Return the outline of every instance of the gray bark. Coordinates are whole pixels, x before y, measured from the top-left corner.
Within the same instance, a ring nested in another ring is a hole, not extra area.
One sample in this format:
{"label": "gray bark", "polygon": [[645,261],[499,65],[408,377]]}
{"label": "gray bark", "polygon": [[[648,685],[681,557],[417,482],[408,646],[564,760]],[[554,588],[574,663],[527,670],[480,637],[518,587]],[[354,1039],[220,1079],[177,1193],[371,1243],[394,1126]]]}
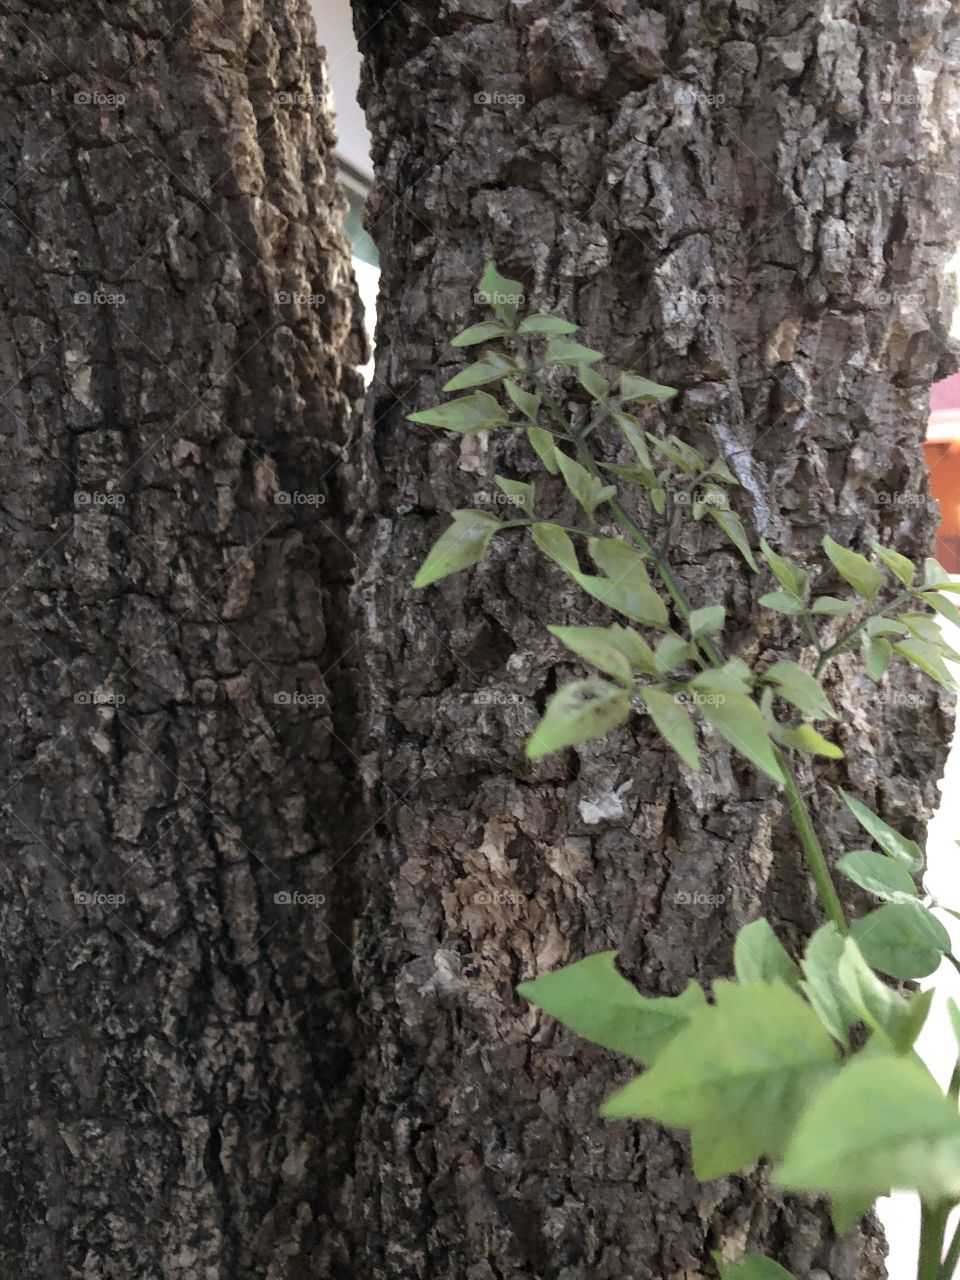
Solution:
{"label": "gray bark", "polygon": [[[34,1280],[343,1276],[341,1231],[328,1212],[350,1146],[351,1094],[342,1086],[355,1025],[349,994],[351,894],[335,864],[356,836],[349,808],[353,690],[343,616],[349,556],[335,531],[344,507],[335,467],[346,432],[362,341],[332,164],[324,69],[305,0],[184,5],[178,1],[66,5],[12,1],[3,8],[0,234],[4,264],[0,322],[0,469],[5,477],[0,544],[1,775],[0,1271]],[[275,502],[277,492],[317,495],[318,506]],[[325,901],[285,904],[274,895],[296,891]]]}
{"label": "gray bark", "polygon": [[[821,1206],[771,1195],[754,1176],[696,1185],[683,1142],[655,1127],[603,1124],[597,1105],[630,1068],[558,1029],[512,994],[516,981],[613,945],[645,991],[657,994],[729,971],[733,933],[765,912],[795,950],[820,917],[778,794],[714,739],[707,773],[690,779],[640,718],[609,741],[529,766],[521,753],[547,692],[576,669],[544,635],[544,624],[594,616],[520,536],[499,540],[482,568],[418,594],[408,584],[451,507],[476,506],[496,470],[523,477],[530,455],[501,436],[460,444],[406,423],[405,413],[439,401],[441,384],[461,363],[448,338],[482,313],[471,301],[485,258],[523,281],[531,303],[572,317],[617,364],[682,388],[669,422],[685,439],[726,456],[742,482],[741,511],[752,532],[811,562],[824,532],[857,547],[878,536],[911,555],[928,552],[934,523],[920,453],[931,378],[947,369],[945,260],[957,240],[956,12],[940,0],[873,0],[792,7],[766,0],[676,5],[488,0],[355,2],[378,182],[369,222],[385,264],[376,371],[356,484],[364,493],[366,752],[380,826],[361,866],[366,907],[357,970],[370,1047],[352,1202],[359,1274],[408,1280],[693,1280],[714,1275],[708,1249],[764,1249],[803,1280],[882,1276],[882,1247],[875,1224],[837,1241]],[[845,765],[817,769],[919,836],[933,803],[949,730],[948,707],[904,669],[878,693],[851,660],[831,691],[844,716]],[[726,603],[736,649],[750,660],[791,653],[790,627],[752,606],[753,580],[719,535],[697,525],[679,543],[680,572],[695,604]],[[832,858],[851,846],[852,826],[819,790],[816,817]],[[546,488],[543,512],[562,516],[559,490]],[[684,905],[696,893],[722,902]]]}

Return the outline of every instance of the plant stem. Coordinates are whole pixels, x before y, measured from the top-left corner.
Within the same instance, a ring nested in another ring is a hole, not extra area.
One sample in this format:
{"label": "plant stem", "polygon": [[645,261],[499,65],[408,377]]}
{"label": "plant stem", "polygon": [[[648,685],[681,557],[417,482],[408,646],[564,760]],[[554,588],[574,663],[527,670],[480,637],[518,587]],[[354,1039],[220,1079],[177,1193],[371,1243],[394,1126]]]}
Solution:
{"label": "plant stem", "polygon": [[960,1224],[958,1224],[945,1257],[940,1267],[939,1274],[939,1280],[954,1280],[954,1275],[957,1269],[958,1262],[960,1262]]}
{"label": "plant stem", "polygon": [[921,1228],[918,1267],[918,1280],[940,1280],[943,1242],[949,1206],[945,1204],[932,1205],[922,1204],[921,1209]]}
{"label": "plant stem", "polygon": [[795,777],[784,754],[775,748],[775,752],[784,776],[784,786],[791,818],[801,844],[808,867],[814,880],[819,898],[828,916],[842,935],[847,934],[848,929],[842,905],[837,894],[826,858],[814,828],[810,814]]}
{"label": "plant stem", "polygon": [[882,616],[890,610],[913,599],[919,593],[912,589],[899,595],[884,605],[878,610],[873,610],[857,624],[846,632],[830,647],[821,651],[814,673],[815,677],[819,678],[829,661],[840,653],[849,641],[855,637],[875,618]]}

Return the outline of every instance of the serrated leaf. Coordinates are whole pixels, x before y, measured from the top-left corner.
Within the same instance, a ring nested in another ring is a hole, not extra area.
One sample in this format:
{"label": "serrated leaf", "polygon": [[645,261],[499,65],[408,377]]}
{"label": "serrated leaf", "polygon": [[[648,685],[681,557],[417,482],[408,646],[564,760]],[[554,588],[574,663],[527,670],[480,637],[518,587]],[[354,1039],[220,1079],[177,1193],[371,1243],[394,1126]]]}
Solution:
{"label": "serrated leaf", "polygon": [[574,333],[578,330],[578,326],[557,316],[540,313],[535,313],[525,318],[518,327],[518,333],[532,333],[563,336]]}
{"label": "serrated leaf", "polygon": [[614,411],[613,416],[644,469],[649,473],[652,469],[652,463],[646,442],[644,429],[640,420],[629,414],[621,411]]}
{"label": "serrated leaf", "polygon": [[776,1263],[759,1254],[753,1253],[746,1255],[740,1263],[734,1264],[725,1261],[718,1252],[713,1252],[712,1256],[720,1275],[720,1280],[795,1280],[794,1276]]}
{"label": "serrated leaf", "polygon": [[811,607],[811,612],[816,615],[841,616],[848,616],[856,611],[856,606],[851,603],[829,595],[825,595],[815,599]]}
{"label": "serrated leaf", "polygon": [[451,346],[458,348],[467,347],[510,335],[511,330],[495,321],[484,321],[469,327],[457,335],[452,341]]}
{"label": "serrated leaf", "polygon": [[813,720],[827,718],[836,719],[837,715],[818,679],[794,662],[786,660],[781,660],[774,663],[763,675],[764,680],[775,685],[780,696],[792,704],[807,718]]}
{"label": "serrated leaf", "polygon": [[700,1180],[709,1180],[749,1166],[762,1156],[781,1152],[797,1119],[811,1096],[835,1067],[836,1048],[810,1007],[782,982],[734,984],[719,981],[714,985],[715,1004],[697,1012],[646,1072],[613,1096],[602,1108],[606,1117],[642,1117],[691,1130],[695,1173]]}
{"label": "serrated leaf", "polygon": [[557,638],[569,649],[602,672],[613,677],[627,688],[633,688],[633,678],[631,664],[620,648],[610,641],[612,628],[605,628],[584,626],[576,627],[548,626],[547,630]]}
{"label": "serrated leaf", "polygon": [[531,446],[537,454],[550,474],[555,475],[559,473],[559,451],[556,447],[553,435],[545,429],[534,426],[526,428],[527,437]]}
{"label": "serrated leaf", "polygon": [[949,934],[935,917],[920,904],[895,902],[885,904],[869,914],[854,921],[851,927],[851,934],[869,965],[880,972],[901,980],[912,980],[930,976],[939,966],[942,955],[950,950]]}
{"label": "serrated leaf", "polygon": [[574,459],[557,450],[556,460],[567,487],[588,515],[593,516],[597,506],[616,495],[616,486],[605,486],[600,480]]}
{"label": "serrated leaf", "polygon": [[741,928],[736,938],[734,948],[734,968],[738,981],[742,983],[757,981],[767,983],[781,981],[794,990],[798,988],[800,980],[800,970],[785,949],[767,920],[762,917]]}
{"label": "serrated leaf", "polygon": [[822,926],[813,934],[808,943],[802,963],[803,978],[801,988],[823,1024],[834,1038],[846,1049],[848,1041],[848,1030],[859,1021],[859,1013],[839,977],[839,964],[844,952],[845,940],[832,922]]}
{"label": "serrated leaf", "polygon": [[716,672],[709,671],[695,677],[691,684],[702,697],[697,699],[697,709],[718,732],[732,744],[737,751],[751,761],[778,784],[783,784],[784,778],[762,715],[754,701],[746,695],[727,693],[716,683]]}
{"label": "serrated leaf", "polygon": [[838,870],[850,880],[874,896],[889,901],[899,901],[906,897],[915,898],[917,891],[909,871],[903,863],[885,854],[869,850],[856,850],[842,857],[837,864]]}
{"label": "serrated leaf", "polygon": [[828,535],[821,541],[824,550],[839,574],[867,601],[873,601],[884,582],[883,573],[874,565],[858,552],[843,547]]}
{"label": "serrated leaf", "polygon": [[471,395],[462,397],[437,407],[407,415],[408,420],[415,423],[432,426],[467,434],[471,434],[505,424],[509,421],[504,410],[494,397],[484,392],[476,392]]}
{"label": "serrated leaf", "polygon": [[532,526],[531,533],[537,547],[572,577],[576,579],[579,574],[579,566],[573,542],[564,529],[550,522],[541,522]]}
{"label": "serrated leaf", "polygon": [[516,481],[496,474],[494,478],[501,491],[509,498],[517,500],[514,504],[518,506],[528,514],[532,516],[535,514],[534,509],[535,489],[533,483]]}
{"label": "serrated leaf", "polygon": [[631,710],[629,696],[624,690],[597,678],[591,678],[570,683],[562,688],[549,700],[543,718],[527,744],[526,754],[529,759],[536,760],[560,750],[606,734],[628,718]]}
{"label": "serrated leaf", "polygon": [[841,748],[824,737],[811,724],[803,723],[793,727],[777,726],[777,740],[783,745],[806,754],[814,755],[829,759],[842,759],[844,754]]}
{"label": "serrated leaf", "polygon": [[872,542],[871,548],[874,553],[898,579],[902,583],[908,587],[912,585],[917,572],[916,565],[909,559],[893,549],[883,546],[877,542]]}
{"label": "serrated leaf", "polygon": [[591,956],[517,987],[518,993],[585,1039],[644,1063],[651,1063],[686,1025],[692,1013],[706,1005],[700,986],[691,981],[680,997],[645,998],[616,968],[617,951],[608,951]]}
{"label": "serrated leaf", "polygon": [[751,550],[742,521],[735,513],[728,509],[720,510],[711,505],[707,512],[739,551],[751,569],[758,573],[759,568]]}
{"label": "serrated leaf", "polygon": [[724,629],[726,613],[725,607],[718,605],[712,605],[696,609],[691,612],[689,620],[689,626],[691,633],[695,638],[720,632]]}
{"label": "serrated leaf", "polygon": [[675,695],[659,688],[643,687],[639,692],[659,733],[676,752],[687,767],[697,772],[700,767],[700,759],[691,717],[684,706]]}
{"label": "serrated leaf", "polygon": [[490,262],[486,266],[478,289],[485,301],[504,324],[512,328],[515,323],[518,309],[524,295],[523,287],[520,282],[506,278],[501,274],[494,263]]}
{"label": "serrated leaf", "polygon": [[796,615],[804,612],[804,603],[788,591],[779,590],[760,595],[758,603],[764,607],[788,615]]}
{"label": "serrated leaf", "polygon": [[656,404],[664,402],[678,394],[677,389],[657,383],[636,375],[625,373],[621,377],[619,386],[620,396],[625,401],[634,401],[638,400],[648,404]]}
{"label": "serrated leaf", "polygon": [[863,803],[841,789],[841,795],[847,807],[861,826],[886,853],[902,863],[914,874],[923,867],[923,855],[917,843],[902,835],[879,817]]}
{"label": "serrated leaf", "polygon": [[413,585],[416,589],[423,588],[444,577],[476,564],[482,559],[493,535],[500,526],[500,521],[482,510],[468,510],[453,511],[453,522],[433,546],[415,578]]}
{"label": "serrated leaf", "polygon": [[798,600],[802,600],[806,591],[807,577],[805,570],[799,565],[775,553],[764,538],[760,538],[760,547],[765,561],[777,580],[787,593]]}
{"label": "serrated leaf", "polygon": [[925,1203],[952,1202],[960,1195],[960,1122],[955,1105],[946,1099],[929,1073],[916,1059],[870,1053],[856,1056],[825,1086],[801,1119],[773,1180],[788,1189],[851,1198],[875,1198],[896,1189],[916,1191]]}
{"label": "serrated leaf", "polygon": [[545,357],[548,364],[570,365],[591,364],[603,358],[603,353],[586,347],[581,344],[562,337],[554,337],[549,340]]}
{"label": "serrated leaf", "polygon": [[517,371],[517,364],[508,357],[496,352],[488,352],[482,358],[453,377],[442,387],[445,392],[464,390],[502,379]]}

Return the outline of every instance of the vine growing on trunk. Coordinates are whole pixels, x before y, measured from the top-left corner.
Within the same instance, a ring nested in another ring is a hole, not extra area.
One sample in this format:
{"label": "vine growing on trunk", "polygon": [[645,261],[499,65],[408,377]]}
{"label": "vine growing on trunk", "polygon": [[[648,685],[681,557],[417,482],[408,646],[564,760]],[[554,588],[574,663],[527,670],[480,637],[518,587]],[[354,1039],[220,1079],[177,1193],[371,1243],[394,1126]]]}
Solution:
{"label": "vine growing on trunk", "polygon": [[[837,1231],[847,1230],[891,1189],[913,1190],[920,1198],[922,1220],[917,1280],[951,1280],[960,1256],[960,1231],[946,1243],[947,1214],[960,1200],[960,1060],[945,1093],[913,1050],[932,1001],[932,990],[903,995],[879,975],[902,982],[930,976],[950,953],[950,939],[923,890],[921,849],[850,794],[840,793],[865,835],[862,848],[840,856],[835,869],[882,904],[848,921],[796,771],[797,756],[843,757],[828,728],[837,718],[822,679],[839,656],[857,650],[877,683],[893,661],[906,661],[949,689],[955,686],[947,661],[960,659],[943,638],[940,618],[960,625],[960,612],[950,598],[960,589],[934,559],[920,568],[893,548],[873,543],[870,558],[825,536],[823,553],[844,586],[840,595],[814,594],[810,569],[781,555],[762,539],[756,552],[729,498],[738,483],[724,459],[710,458],[673,434],[647,429],[637,411],[669,401],[677,391],[627,372],[612,385],[595,367],[604,356],[573,338],[578,327],[552,314],[519,315],[523,289],[490,264],[479,288],[493,315],[456,336],[455,348],[483,347],[482,355],[444,386],[458,397],[409,417],[412,422],[465,435],[502,429],[525,432],[538,470],[560,478],[584,515],[575,527],[539,517],[537,476],[495,479],[517,517],[503,519],[483,509],[457,510],[413,583],[419,589],[481,561],[494,537],[519,531],[583,591],[618,616],[606,626],[551,626],[548,630],[592,672],[555,692],[525,749],[532,760],[606,734],[639,712],[646,713],[687,770],[701,769],[700,720],[781,789],[825,917],[795,962],[764,917],[741,928],[733,947],[733,979],[713,982],[709,995],[693,980],[679,997],[646,997],[620,974],[614,951],[593,955],[519,986],[525,998],[585,1038],[631,1059],[644,1069],[602,1106],[606,1117],[647,1119],[690,1131],[695,1172],[702,1181],[742,1171],[762,1159],[777,1187],[828,1197]],[[670,564],[671,544],[680,520],[713,521],[756,574],[768,570],[777,585],[757,602],[791,620],[797,658],[754,668],[724,645],[724,605],[689,601]],[[793,1280],[782,1264],[754,1253],[734,1260],[713,1254],[721,1280]],[[601,426],[617,434],[616,459],[595,446]],[[960,1047],[960,1008],[949,1008]]]}

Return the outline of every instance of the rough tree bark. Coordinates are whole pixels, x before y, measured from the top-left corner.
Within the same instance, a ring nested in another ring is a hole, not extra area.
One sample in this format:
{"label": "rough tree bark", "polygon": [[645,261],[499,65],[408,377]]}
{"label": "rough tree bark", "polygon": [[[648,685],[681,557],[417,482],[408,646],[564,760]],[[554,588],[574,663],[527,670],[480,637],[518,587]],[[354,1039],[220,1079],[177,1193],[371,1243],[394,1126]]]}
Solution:
{"label": "rough tree bark", "polygon": [[[37,1280],[340,1276],[338,1226],[326,1213],[348,1149],[350,1094],[340,1086],[354,1022],[348,995],[350,896],[329,871],[353,839],[345,819],[352,690],[340,660],[350,643],[342,628],[348,557],[330,526],[340,518],[335,465],[359,382],[353,368],[363,345],[332,168],[325,74],[305,0],[245,0],[238,4],[146,0],[90,6],[14,0],[3,6],[2,237],[4,292],[0,309],[0,467],[3,471],[0,722],[3,731],[0,1109],[0,1271]],[[275,901],[296,891],[326,902]],[[312,496],[283,504],[277,492]]]}
{"label": "rough tree bark", "polygon": [[[531,301],[572,317],[620,365],[682,388],[670,424],[691,441],[723,452],[742,482],[742,511],[752,529],[800,558],[813,558],[824,531],[857,546],[878,535],[912,554],[929,550],[933,522],[920,455],[929,382],[946,363],[944,261],[957,239],[957,173],[956,14],[943,0],[842,0],[786,7],[771,0],[642,5],[621,0],[355,1],[378,182],[370,219],[384,266],[376,377],[369,407],[366,470],[367,749],[381,824],[368,863],[360,978],[373,1043],[352,1204],[362,1224],[357,1273],[408,1280],[685,1280],[714,1275],[706,1250],[752,1243],[807,1280],[881,1276],[882,1246],[875,1226],[838,1242],[820,1206],[772,1197],[751,1177],[696,1186],[682,1144],[654,1127],[602,1124],[596,1107],[626,1069],[560,1031],[511,994],[516,981],[612,945],[647,992],[677,992],[688,977],[728,972],[735,929],[763,911],[794,944],[820,919],[779,797],[715,740],[708,772],[688,780],[641,720],[608,742],[528,766],[520,747],[556,679],[574,670],[543,627],[586,612],[521,537],[499,539],[483,568],[416,595],[408,583],[451,507],[477,505],[495,470],[524,475],[527,453],[500,437],[458,445],[404,422],[405,412],[433,403],[461,358],[447,346],[451,333],[481,314],[471,300],[485,257],[524,282]],[[853,661],[831,692],[845,714],[846,766],[827,771],[919,835],[934,799],[949,729],[948,710],[926,684],[898,669],[899,700],[869,686]],[[785,628],[752,607],[749,574],[719,537],[697,527],[679,546],[694,603],[725,602],[739,651],[751,656],[782,653]],[[850,847],[851,825],[830,805],[816,813],[832,854]],[[546,490],[544,513],[560,512],[558,491]],[[721,903],[683,905],[695,893]]]}

